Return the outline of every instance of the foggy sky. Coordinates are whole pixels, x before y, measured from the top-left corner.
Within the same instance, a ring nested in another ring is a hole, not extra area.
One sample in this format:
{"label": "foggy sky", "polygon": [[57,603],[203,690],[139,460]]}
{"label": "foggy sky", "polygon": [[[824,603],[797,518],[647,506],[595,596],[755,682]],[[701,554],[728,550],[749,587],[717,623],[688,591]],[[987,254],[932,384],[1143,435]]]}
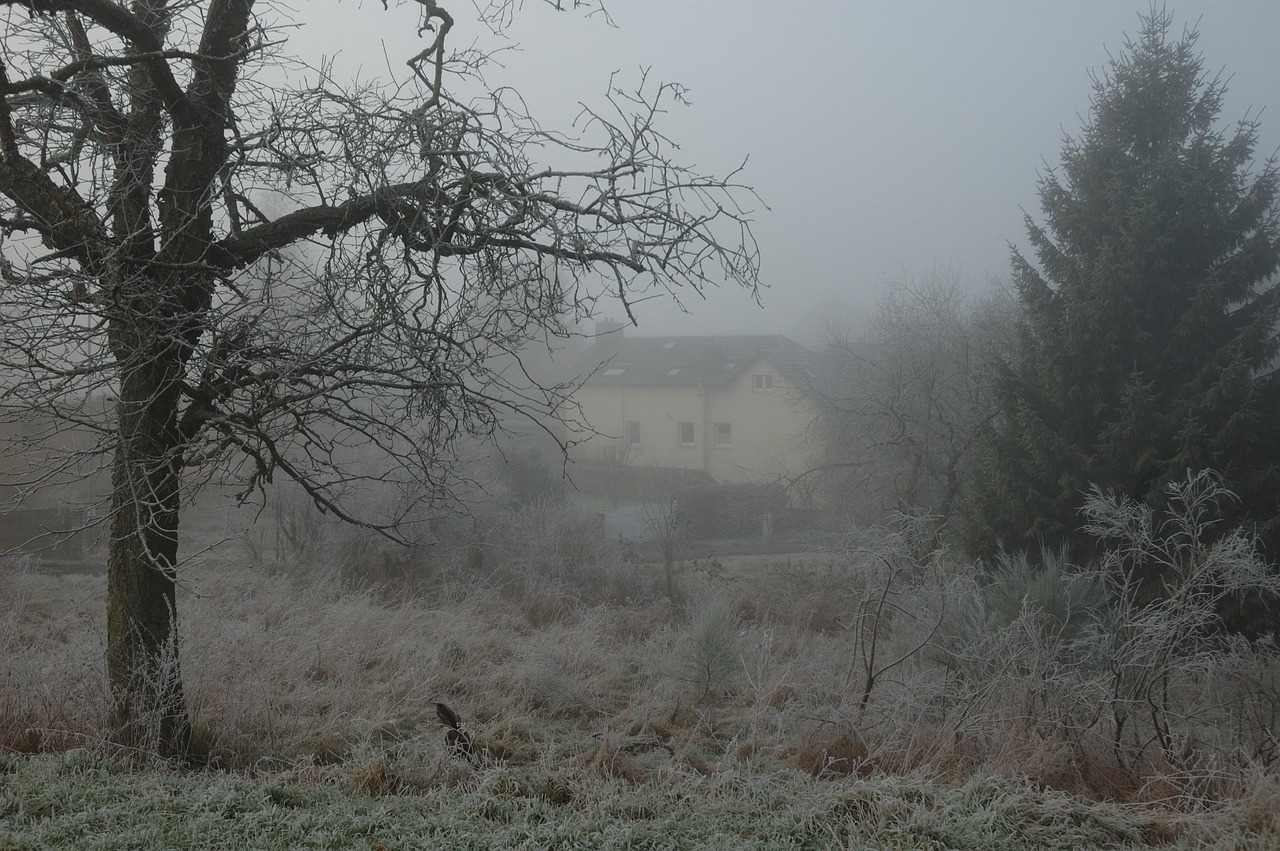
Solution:
{"label": "foggy sky", "polygon": [[[887,278],[949,268],[977,291],[1008,274],[1009,243],[1025,247],[1024,210],[1038,219],[1037,172],[1058,163],[1064,135],[1078,135],[1090,107],[1091,78],[1139,27],[1138,14],[1150,8],[1149,0],[1073,0],[1069,4],[1016,0],[896,0],[805,0],[795,3],[620,0],[605,3],[617,27],[595,17],[556,12],[537,0],[526,0],[505,42],[474,22],[468,0],[453,0],[453,46],[514,46],[486,82],[518,87],[547,127],[568,124],[580,101],[600,105],[612,70],[633,81],[644,66],[653,78],[688,85],[692,104],[667,116],[664,125],[689,161],[708,171],[726,172],[748,157],[745,177],[769,208],[758,207],[755,226],[767,289],[759,308],[739,290],[686,298],[684,314],[667,299],[646,302],[637,309],[641,334],[784,333],[802,340],[821,317],[870,311]],[[1207,72],[1231,76],[1222,117],[1225,126],[1263,109],[1259,162],[1280,149],[1280,4],[1273,0],[1186,0],[1168,5],[1176,31],[1195,26]],[[426,46],[415,34],[416,8],[325,0],[297,6],[303,29],[291,35],[290,50],[309,59],[339,51],[338,68],[367,78],[405,75],[404,60]]]}

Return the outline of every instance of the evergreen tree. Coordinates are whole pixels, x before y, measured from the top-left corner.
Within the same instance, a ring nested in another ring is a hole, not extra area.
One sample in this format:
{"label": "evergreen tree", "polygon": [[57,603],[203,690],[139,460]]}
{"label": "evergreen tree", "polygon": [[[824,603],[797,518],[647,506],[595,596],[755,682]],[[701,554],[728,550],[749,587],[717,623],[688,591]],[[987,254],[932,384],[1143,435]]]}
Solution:
{"label": "evergreen tree", "polygon": [[1158,506],[1169,481],[1184,478],[1188,469],[1215,468],[1239,496],[1242,516],[1257,522],[1272,561],[1280,554],[1280,388],[1276,368],[1280,292],[1273,277],[1280,264],[1279,182],[1273,160],[1253,171],[1258,124],[1246,119],[1226,133],[1217,126],[1224,90],[1222,79],[1206,76],[1192,31],[1173,41],[1168,14],[1153,12],[1095,83],[1089,120],[1080,138],[1065,141],[1061,166],[1042,175],[1038,185],[1044,224],[1025,219],[1038,267],[1013,250],[1013,276],[1023,311],[1012,359],[995,367],[996,414],[989,431],[986,458],[974,471],[975,501],[970,542],[979,553],[1060,546],[1084,547],[1079,510],[1090,483]]}

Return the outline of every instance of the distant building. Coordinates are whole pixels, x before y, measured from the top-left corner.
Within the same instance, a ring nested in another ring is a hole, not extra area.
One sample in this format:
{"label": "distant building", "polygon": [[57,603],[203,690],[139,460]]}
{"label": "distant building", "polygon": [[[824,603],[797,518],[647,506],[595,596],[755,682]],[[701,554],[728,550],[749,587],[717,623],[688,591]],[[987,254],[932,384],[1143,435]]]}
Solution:
{"label": "distant building", "polygon": [[805,440],[817,411],[804,395],[815,356],[802,346],[781,335],[630,337],[619,326],[597,326],[598,334],[575,364],[595,370],[573,396],[585,421],[597,433],[573,448],[569,457],[577,468],[605,467],[683,471],[719,483],[764,483],[785,480],[810,468],[815,453]]}
{"label": "distant building", "polygon": [[63,418],[42,409],[19,410],[11,406],[0,411],[0,510],[17,507],[62,508],[84,509],[105,506],[111,495],[111,454],[100,450],[98,429],[110,427],[114,413],[114,397],[95,395],[67,403]]}
{"label": "distant building", "polygon": [[98,450],[98,436],[93,426],[109,424],[114,400],[100,395],[82,399],[66,412],[66,420],[41,409],[16,409],[12,405],[0,411],[0,556],[16,548],[60,558],[80,558],[95,538],[82,531],[107,515],[111,494],[111,456]]}

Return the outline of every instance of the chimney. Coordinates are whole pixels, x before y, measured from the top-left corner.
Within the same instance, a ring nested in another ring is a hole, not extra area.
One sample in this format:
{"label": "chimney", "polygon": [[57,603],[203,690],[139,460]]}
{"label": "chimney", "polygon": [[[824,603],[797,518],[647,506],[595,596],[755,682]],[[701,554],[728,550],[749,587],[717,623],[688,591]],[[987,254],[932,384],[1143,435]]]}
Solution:
{"label": "chimney", "polygon": [[593,342],[599,343],[606,342],[613,343],[624,334],[625,323],[616,321],[611,318],[602,319],[594,322]]}

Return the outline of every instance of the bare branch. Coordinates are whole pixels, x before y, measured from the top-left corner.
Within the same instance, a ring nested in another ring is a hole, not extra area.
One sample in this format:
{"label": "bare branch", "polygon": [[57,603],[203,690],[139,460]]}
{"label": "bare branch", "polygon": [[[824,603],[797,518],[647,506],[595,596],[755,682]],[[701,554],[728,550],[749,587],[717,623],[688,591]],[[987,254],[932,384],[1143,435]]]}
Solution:
{"label": "bare branch", "polygon": [[121,4],[107,0],[0,0],[0,5],[9,6],[17,5],[26,7],[36,14],[69,11],[80,14],[134,45],[141,52],[156,57],[147,61],[147,67],[154,81],[157,93],[161,95],[168,109],[175,114],[183,112],[187,106],[186,98],[163,57],[164,50],[161,38],[148,24]]}
{"label": "bare branch", "polygon": [[[161,642],[172,638],[181,505],[210,481],[230,485],[241,500],[265,500],[278,476],[295,482],[319,510],[395,537],[408,512],[452,504],[474,474],[466,450],[509,429],[539,430],[562,451],[573,440],[574,410],[565,385],[530,366],[538,350],[565,339],[602,299],[634,300],[726,282],[756,291],[759,256],[749,228],[754,195],[736,176],[703,175],[680,163],[657,123],[680,87],[642,83],[632,92],[613,87],[607,109],[587,112],[572,136],[542,130],[513,90],[497,88],[464,103],[448,91],[449,72],[477,73],[481,52],[446,53],[453,18],[433,0],[418,0],[430,39],[402,85],[343,84],[322,67],[308,86],[276,89],[256,70],[270,43],[248,0],[172,4],[161,1],[51,0],[33,3],[4,57],[25,77],[16,83],[0,68],[0,424],[47,415],[51,434],[88,435],[45,475],[13,474],[25,484],[60,483],[87,454],[112,456],[109,565],[108,666],[123,729],[130,725],[134,670],[158,671]],[[184,748],[182,687],[172,667],[156,675],[172,725],[164,735],[170,752]],[[401,496],[396,508],[382,511],[369,494],[391,487]]]}

